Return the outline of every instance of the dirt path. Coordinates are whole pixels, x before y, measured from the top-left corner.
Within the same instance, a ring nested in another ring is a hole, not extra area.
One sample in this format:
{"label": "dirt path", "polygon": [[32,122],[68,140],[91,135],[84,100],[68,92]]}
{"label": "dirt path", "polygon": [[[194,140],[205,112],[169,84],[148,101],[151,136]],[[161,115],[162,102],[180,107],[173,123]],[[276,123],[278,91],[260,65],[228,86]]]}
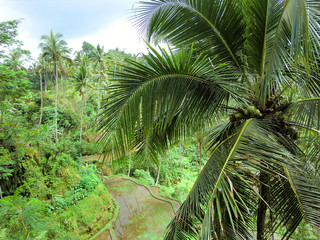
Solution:
{"label": "dirt path", "polygon": [[103,160],[103,156],[101,155],[86,155],[88,156],[83,156],[82,159],[82,161],[87,162],[96,162],[101,161]]}
{"label": "dirt path", "polygon": [[[146,240],[156,240],[163,239],[163,234],[168,224],[174,215],[171,204],[157,199],[151,196],[150,192],[144,187],[138,185],[130,181],[122,179],[119,175],[106,179],[105,184],[108,190],[118,203],[120,210],[117,221],[116,221],[114,230],[117,238],[117,240],[133,240],[137,239]],[[105,235],[106,239],[109,239],[106,233]],[[100,240],[105,239],[98,236]]]}
{"label": "dirt path", "polygon": [[95,238],[93,239],[96,240],[112,240],[111,235],[109,231],[110,230],[107,230],[105,231]]}

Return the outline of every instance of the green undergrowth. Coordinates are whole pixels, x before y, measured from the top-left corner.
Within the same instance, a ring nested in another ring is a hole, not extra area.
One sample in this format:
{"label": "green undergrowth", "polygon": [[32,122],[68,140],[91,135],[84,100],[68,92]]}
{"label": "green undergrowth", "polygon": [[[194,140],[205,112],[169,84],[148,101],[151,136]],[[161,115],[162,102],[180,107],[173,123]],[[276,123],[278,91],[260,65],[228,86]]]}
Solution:
{"label": "green undergrowth", "polygon": [[[28,177],[22,186],[17,188],[13,195],[0,199],[0,239],[10,239],[14,240],[27,239],[56,239],[61,240],[68,239],[88,239],[99,231],[112,219],[114,208],[114,204],[111,196],[99,178],[94,165],[84,167],[80,167],[76,164],[68,163],[70,164],[62,164],[50,174],[46,176],[42,174],[37,165],[29,165],[25,173]],[[28,192],[28,196],[24,195]]]}
{"label": "green undergrowth", "polygon": [[[167,197],[176,199],[182,202],[184,201],[192,187],[198,175],[198,171],[196,171],[192,168],[187,168],[189,169],[184,169],[181,173],[181,179],[175,183],[166,185],[159,184],[160,189],[160,193],[163,197]],[[131,178],[140,183],[149,186],[153,186],[155,182],[149,172],[141,169],[137,169],[133,172],[133,176],[131,176]],[[126,177],[128,177],[127,176],[123,174],[120,176]]]}
{"label": "green undergrowth", "polygon": [[95,165],[92,165],[80,168],[81,177],[77,183],[71,187],[61,195],[55,195],[53,199],[53,203],[48,207],[48,211],[52,218],[60,227],[64,231],[81,237],[81,239],[87,239],[94,235],[112,219],[114,208],[114,204],[111,196],[99,178],[97,172]]}
{"label": "green undergrowth", "polygon": [[74,205],[78,202],[83,199],[91,193],[96,187],[99,183],[100,181],[96,174],[94,173],[95,169],[96,168],[89,170],[87,169],[83,170],[82,176],[79,182],[69,190],[64,193],[64,197],[63,195],[55,195],[53,202],[53,204],[49,206],[49,211],[56,211],[61,212],[66,209]]}
{"label": "green undergrowth", "polygon": [[77,204],[72,206],[65,211],[61,213],[54,213],[53,216],[56,222],[60,224],[65,231],[73,233],[79,236],[83,239],[88,239],[99,231],[111,220],[113,216],[114,206],[112,199],[110,195],[102,183],[99,183],[97,187],[86,197],[78,202]]}
{"label": "green undergrowth", "polygon": [[140,182],[146,185],[154,185],[155,183],[154,178],[151,176],[149,171],[146,171],[142,169],[136,169],[133,173],[134,178],[138,180]]}
{"label": "green undergrowth", "polygon": [[173,198],[179,200],[180,202],[184,202],[196,179],[198,175],[198,172],[193,170],[194,169],[184,169],[184,171],[180,174],[182,175],[181,180],[174,184],[166,185],[159,185],[160,189],[160,194],[163,196]]}
{"label": "green undergrowth", "polygon": [[113,226],[115,223],[119,213],[119,206],[115,200],[116,199],[112,198],[113,208],[114,206],[112,217],[110,221],[108,221],[108,222],[101,230],[89,239],[92,240],[96,238],[98,236],[103,232],[107,230],[110,230],[112,235],[113,235],[114,239],[116,238],[115,235],[113,228]]}
{"label": "green undergrowth", "polygon": [[17,196],[10,196],[0,200],[0,239],[10,239],[14,240],[25,239],[53,239],[88,239],[99,231],[113,218],[114,204],[110,195],[104,185],[100,182],[97,186],[88,196],[81,200],[76,204],[61,212],[52,212],[48,214],[48,207],[47,203],[35,198],[28,199]]}

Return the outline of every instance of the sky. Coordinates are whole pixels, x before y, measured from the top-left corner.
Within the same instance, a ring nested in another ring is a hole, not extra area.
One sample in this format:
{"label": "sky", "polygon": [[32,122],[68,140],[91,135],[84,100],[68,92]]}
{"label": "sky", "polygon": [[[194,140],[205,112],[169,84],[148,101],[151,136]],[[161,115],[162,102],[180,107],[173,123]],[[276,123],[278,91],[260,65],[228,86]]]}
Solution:
{"label": "sky", "polygon": [[75,51],[80,50],[83,42],[87,41],[95,46],[99,44],[104,46],[106,50],[118,48],[127,52],[136,54],[147,51],[144,41],[138,33],[138,29],[133,26],[132,18],[134,14],[132,9],[137,6],[138,0],[0,0],[0,22],[16,19],[24,19],[20,25],[18,39],[23,42],[23,49],[31,51],[33,59],[36,59],[40,53],[38,46],[40,42],[41,35],[48,35],[51,29],[55,33],[59,32],[63,34],[63,39],[67,41],[69,47]]}

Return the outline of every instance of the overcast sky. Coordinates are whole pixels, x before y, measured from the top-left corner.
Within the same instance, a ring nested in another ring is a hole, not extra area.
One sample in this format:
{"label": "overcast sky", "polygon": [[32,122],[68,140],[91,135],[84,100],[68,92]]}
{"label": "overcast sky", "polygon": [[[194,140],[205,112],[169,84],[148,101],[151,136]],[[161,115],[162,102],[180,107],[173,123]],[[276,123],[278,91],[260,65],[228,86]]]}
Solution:
{"label": "overcast sky", "polygon": [[104,45],[106,51],[117,47],[121,50],[124,50],[129,53],[134,53],[145,52],[146,48],[143,40],[139,37],[137,29],[132,26],[131,19],[133,15],[132,8],[137,6],[138,0],[0,0],[0,21],[24,18],[19,28],[19,34],[18,39],[23,41],[24,49],[30,50],[33,58],[37,58],[40,52],[38,48],[41,35],[45,34],[49,34],[51,29],[54,33],[59,32],[63,34],[63,38],[73,50],[80,50],[83,42],[86,41],[96,46],[97,44]]}

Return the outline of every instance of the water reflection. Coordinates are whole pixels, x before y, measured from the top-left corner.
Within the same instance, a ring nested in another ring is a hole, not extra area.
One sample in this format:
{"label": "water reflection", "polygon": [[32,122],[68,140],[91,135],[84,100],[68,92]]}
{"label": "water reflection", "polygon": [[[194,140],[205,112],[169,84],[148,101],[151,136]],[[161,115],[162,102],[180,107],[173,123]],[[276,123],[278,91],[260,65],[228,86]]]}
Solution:
{"label": "water reflection", "polygon": [[114,229],[117,239],[121,240],[142,239],[149,239],[152,237],[157,237],[154,239],[161,239],[164,231],[174,214],[172,210],[171,205],[167,203],[154,198],[150,194],[144,187],[135,184],[120,177],[113,177],[106,180],[105,184],[111,194],[117,202],[120,208],[119,214],[115,224],[115,229]]}

